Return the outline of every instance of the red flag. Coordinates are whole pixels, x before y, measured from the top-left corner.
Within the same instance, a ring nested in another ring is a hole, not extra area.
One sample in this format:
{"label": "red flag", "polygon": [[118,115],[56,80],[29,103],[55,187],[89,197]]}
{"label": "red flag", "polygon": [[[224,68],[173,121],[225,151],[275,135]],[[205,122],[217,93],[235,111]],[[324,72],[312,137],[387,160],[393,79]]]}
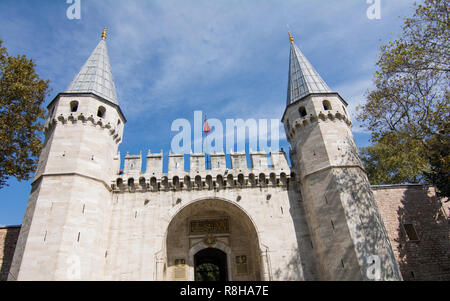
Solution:
{"label": "red flag", "polygon": [[207,120],[205,118],[205,121],[203,131],[207,134],[211,132],[211,129],[209,125]]}

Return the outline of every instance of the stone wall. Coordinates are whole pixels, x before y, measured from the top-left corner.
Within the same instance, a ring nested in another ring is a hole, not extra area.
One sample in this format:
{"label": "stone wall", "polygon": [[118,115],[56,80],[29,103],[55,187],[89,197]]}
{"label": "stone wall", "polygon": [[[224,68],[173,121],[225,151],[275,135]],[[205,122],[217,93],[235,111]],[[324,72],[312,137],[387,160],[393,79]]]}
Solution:
{"label": "stone wall", "polygon": [[[404,280],[450,280],[450,226],[449,222],[450,204],[438,200],[435,196],[435,189],[418,185],[393,185],[391,186],[376,186],[372,187],[381,215],[389,236],[396,258],[401,270]],[[408,225],[417,235],[417,239],[411,239],[406,232],[404,225]]]}
{"label": "stone wall", "polygon": [[[397,260],[400,266],[404,280],[450,280],[450,226],[449,221],[450,203],[440,202],[435,196],[434,189],[418,185],[394,185],[390,186],[376,186],[372,187],[378,207],[389,236]],[[0,227],[0,281],[6,280],[11,263],[20,228],[16,226],[10,227]],[[413,224],[419,240],[414,241],[409,240],[402,224]],[[313,258],[304,258],[308,261]]]}
{"label": "stone wall", "polygon": [[15,249],[20,230],[20,226],[4,227],[0,226],[0,281],[5,281],[7,280]]}

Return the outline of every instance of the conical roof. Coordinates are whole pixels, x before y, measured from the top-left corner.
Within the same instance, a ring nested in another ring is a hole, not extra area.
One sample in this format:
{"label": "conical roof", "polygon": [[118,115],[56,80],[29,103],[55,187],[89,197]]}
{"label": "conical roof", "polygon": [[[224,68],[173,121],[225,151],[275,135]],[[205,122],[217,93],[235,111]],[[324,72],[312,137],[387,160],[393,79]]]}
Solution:
{"label": "conical roof", "polygon": [[117,105],[118,105],[117,96],[109,59],[105,38],[103,38],[99,43],[86,62],[69,86],[66,91],[66,93],[93,93]]}
{"label": "conical roof", "polygon": [[295,102],[309,94],[314,93],[331,93],[330,89],[311,64],[295,44],[291,35],[290,59],[289,78],[288,86],[287,105],[289,105]]}

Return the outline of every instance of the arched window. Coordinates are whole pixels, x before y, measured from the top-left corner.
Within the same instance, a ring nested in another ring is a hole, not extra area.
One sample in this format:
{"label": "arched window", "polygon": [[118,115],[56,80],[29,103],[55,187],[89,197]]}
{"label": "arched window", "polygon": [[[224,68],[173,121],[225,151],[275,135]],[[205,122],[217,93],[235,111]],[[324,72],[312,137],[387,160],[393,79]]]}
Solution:
{"label": "arched window", "polygon": [[187,190],[191,189],[191,180],[189,176],[185,176],[183,182],[183,183]]}
{"label": "arched window", "polygon": [[197,188],[199,189],[203,188],[203,185],[201,176],[196,176],[195,179],[195,183]]}
{"label": "arched window", "polygon": [[222,188],[224,184],[223,177],[221,175],[217,175],[216,180],[216,182],[220,189],[221,188]]}
{"label": "arched window", "polygon": [[234,187],[234,176],[231,174],[230,173],[227,177],[227,186],[230,187]]}
{"label": "arched window", "polygon": [[102,106],[100,106],[98,110],[97,116],[100,118],[104,118],[106,113],[106,109]]}
{"label": "arched window", "polygon": [[346,106],[342,106],[343,110],[346,115],[348,115],[347,112],[346,108],[344,107]]}
{"label": "arched window", "polygon": [[154,177],[152,177],[150,181],[150,184],[153,189],[156,189],[157,187],[157,179]]}
{"label": "arched window", "polygon": [[328,100],[324,100],[323,102],[323,106],[324,110],[329,111],[327,110],[332,110],[332,108],[331,104]]}
{"label": "arched window", "polygon": [[143,190],[144,189],[145,189],[147,185],[146,186],[146,181],[144,177],[141,177],[139,180],[139,184]]}
{"label": "arched window", "polygon": [[287,183],[287,177],[285,173],[281,173],[280,176],[280,180],[283,185],[286,185]]}
{"label": "arched window", "polygon": [[176,177],[173,177],[172,182],[174,187],[177,189],[180,187],[180,181],[178,176],[174,176]]}
{"label": "arched window", "polygon": [[243,174],[239,174],[238,177],[238,182],[240,186],[244,186],[245,184],[245,179]]}
{"label": "arched window", "polygon": [[70,104],[70,109],[72,113],[73,113],[77,112],[79,103],[78,101],[72,101]]}
{"label": "arched window", "polygon": [[206,178],[206,182],[208,189],[212,189],[213,187],[213,182],[212,177],[211,175],[207,175]]}
{"label": "arched window", "polygon": [[168,177],[164,176],[163,176],[161,180],[162,185],[166,190],[169,186]]}
{"label": "arched window", "polygon": [[257,184],[256,183],[255,175],[251,173],[250,175],[249,173],[249,182],[252,186]]}
{"label": "arched window", "polygon": [[303,106],[299,108],[299,112],[301,117],[303,117],[307,116],[307,112],[305,107]]}
{"label": "arched window", "polygon": [[277,180],[276,175],[275,173],[271,173],[270,176],[270,181],[272,185],[276,185],[277,184]]}
{"label": "arched window", "polygon": [[261,173],[259,176],[259,181],[261,185],[265,185],[266,183],[266,177],[264,173]]}

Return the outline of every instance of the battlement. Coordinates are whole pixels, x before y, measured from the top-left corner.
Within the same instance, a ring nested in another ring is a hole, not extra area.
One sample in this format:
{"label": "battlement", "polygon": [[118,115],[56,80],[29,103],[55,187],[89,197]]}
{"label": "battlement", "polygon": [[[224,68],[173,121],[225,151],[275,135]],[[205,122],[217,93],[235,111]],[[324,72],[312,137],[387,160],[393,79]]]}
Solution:
{"label": "battlement", "polygon": [[59,123],[65,125],[69,123],[74,124],[79,123],[85,124],[89,122],[94,126],[96,126],[102,129],[108,130],[114,141],[118,144],[120,143],[122,139],[119,133],[119,128],[99,117],[93,116],[95,115],[86,116],[82,113],[67,113],[65,114],[61,114],[53,118],[49,118],[44,125],[43,131],[45,135],[46,134],[53,129],[55,125]]}
{"label": "battlement", "polygon": [[347,115],[342,113],[338,111],[332,112],[334,111],[319,111],[318,115],[314,114],[311,114],[308,116],[301,117],[294,120],[287,130],[287,137],[289,141],[292,139],[297,131],[311,124],[318,122],[319,120],[324,121],[330,121],[339,120],[345,122],[348,126],[352,127],[352,122]]}
{"label": "battlement", "polygon": [[[291,172],[284,151],[267,153],[263,152],[250,152],[250,161],[253,166],[247,166],[247,153],[229,153],[229,160],[232,168],[227,168],[227,155],[223,153],[212,154],[207,157],[205,153],[189,155],[190,169],[185,171],[185,154],[169,154],[168,171],[163,173],[163,152],[154,154],[149,151],[147,158],[147,164],[145,172],[141,172],[142,160],[142,155],[126,155],[123,172],[111,181],[111,187],[115,192],[126,191],[134,192],[139,191],[197,190],[210,189],[243,188],[277,186],[287,187],[297,176]],[[269,157],[272,164],[269,164]]]}

